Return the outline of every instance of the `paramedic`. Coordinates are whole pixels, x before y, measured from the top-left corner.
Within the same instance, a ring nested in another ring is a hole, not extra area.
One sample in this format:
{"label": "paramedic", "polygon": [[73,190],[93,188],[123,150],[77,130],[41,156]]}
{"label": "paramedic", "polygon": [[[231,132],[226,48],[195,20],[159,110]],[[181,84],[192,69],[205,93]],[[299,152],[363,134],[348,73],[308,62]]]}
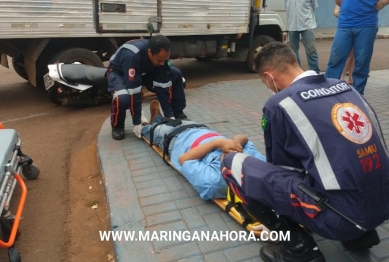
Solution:
{"label": "paramedic", "polygon": [[142,85],[149,86],[154,86],[158,100],[160,101],[164,115],[170,118],[186,118],[183,110],[186,106],[183,82],[181,71],[177,68],[170,66],[170,62],[169,58],[171,46],[170,42],[165,36],[157,35],[148,39],[133,40],[128,42],[121,46],[111,58],[107,69],[108,91],[112,94],[113,98],[111,108],[111,115],[112,137],[116,140],[120,140],[124,138],[124,127],[126,115],[126,110],[129,109],[132,117],[132,121],[134,126],[133,131],[139,138],[141,134],[141,110],[142,104],[141,91]]}
{"label": "paramedic", "polygon": [[[271,230],[282,231],[290,231],[290,241],[284,241],[277,247],[262,247],[260,254],[264,261],[325,261],[324,257],[311,236],[299,224],[325,238],[341,241],[344,246],[351,250],[369,248],[380,243],[375,228],[389,218],[389,160],[387,147],[377,118],[373,109],[354,88],[339,80],[326,78],[311,71],[304,72],[299,66],[293,51],[284,43],[275,42],[264,46],[259,53],[255,61],[260,78],[271,91],[275,93],[266,103],[263,109],[262,128],[264,132],[267,163],[239,153],[228,154],[224,159],[221,166],[223,176],[228,183],[233,183],[232,188],[240,194],[249,212]],[[315,193],[319,194],[344,215],[353,221],[352,223],[329,209],[319,204],[297,187],[301,184],[310,187]],[[363,227],[366,231],[356,228],[354,222]]]}
{"label": "paramedic", "polygon": [[[220,165],[222,154],[234,151],[244,152],[264,161],[266,160],[257,150],[251,141],[248,141],[247,137],[241,135],[237,135],[232,139],[228,139],[204,126],[200,127],[191,127],[177,134],[171,141],[168,147],[169,148],[168,155],[173,166],[186,177],[188,181],[199,194],[202,199],[207,200],[217,198],[225,198],[227,191],[227,185],[221,176]],[[158,145],[163,151],[164,147],[164,136],[183,126],[197,124],[196,122],[187,120],[182,120],[180,124],[175,125],[174,127],[168,124],[160,124],[156,126],[153,132],[153,144]],[[160,114],[158,101],[154,100],[150,105],[151,117],[150,124],[144,126],[141,133],[150,141],[151,130],[156,124],[160,123],[164,118]]]}

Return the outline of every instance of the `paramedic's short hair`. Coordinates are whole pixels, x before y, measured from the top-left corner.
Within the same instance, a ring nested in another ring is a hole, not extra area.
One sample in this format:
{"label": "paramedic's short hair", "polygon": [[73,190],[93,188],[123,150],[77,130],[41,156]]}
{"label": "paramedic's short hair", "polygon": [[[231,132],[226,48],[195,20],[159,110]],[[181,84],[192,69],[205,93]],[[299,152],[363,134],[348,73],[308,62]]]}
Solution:
{"label": "paramedic's short hair", "polygon": [[295,53],[293,51],[286,43],[278,42],[270,42],[264,46],[258,53],[257,57],[255,59],[255,66],[258,71],[258,75],[262,76],[264,72],[270,69],[276,69],[281,72],[285,70],[287,64],[293,65],[298,64]]}
{"label": "paramedic's short hair", "polygon": [[161,50],[162,49],[167,50],[165,51],[170,51],[171,47],[171,43],[168,38],[162,35],[157,35],[152,37],[151,37],[148,44],[148,49],[150,49],[152,54],[154,55],[158,54]]}

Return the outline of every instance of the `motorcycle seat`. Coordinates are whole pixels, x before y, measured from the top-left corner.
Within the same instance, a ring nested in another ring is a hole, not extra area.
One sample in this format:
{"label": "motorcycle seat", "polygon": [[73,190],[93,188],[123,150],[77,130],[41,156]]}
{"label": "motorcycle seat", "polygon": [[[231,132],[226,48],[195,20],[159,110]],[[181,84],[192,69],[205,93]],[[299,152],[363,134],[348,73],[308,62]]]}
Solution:
{"label": "motorcycle seat", "polygon": [[92,66],[80,64],[61,64],[61,70],[62,76],[67,82],[75,84],[81,84],[97,86],[107,86],[107,79],[105,75],[106,68]]}

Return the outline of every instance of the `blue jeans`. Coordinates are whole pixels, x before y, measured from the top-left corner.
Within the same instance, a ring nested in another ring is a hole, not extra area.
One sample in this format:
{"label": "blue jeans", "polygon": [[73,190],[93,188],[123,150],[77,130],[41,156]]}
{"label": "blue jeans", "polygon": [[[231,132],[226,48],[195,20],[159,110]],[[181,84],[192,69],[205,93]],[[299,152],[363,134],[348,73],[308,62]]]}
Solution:
{"label": "blue jeans", "polygon": [[316,48],[316,43],[315,36],[313,30],[309,29],[311,30],[297,31],[289,31],[289,36],[290,46],[296,55],[299,65],[301,65],[300,59],[299,52],[300,34],[301,36],[303,45],[304,45],[305,50],[307,58],[308,64],[309,69],[314,71],[319,74],[320,70],[318,64],[318,56]]}
{"label": "blue jeans", "polygon": [[338,28],[333,41],[330,58],[328,64],[325,75],[328,78],[333,78],[340,79],[344,67],[351,49],[354,48],[355,64],[355,68],[353,72],[348,72],[353,74],[353,86],[360,94],[364,94],[364,91],[367,81],[371,59],[373,53],[374,43],[378,29],[377,27],[364,27],[362,28]]}
{"label": "blue jeans", "polygon": [[[163,150],[164,148],[163,144],[165,135],[170,133],[171,132],[175,129],[183,125],[198,124],[198,123],[193,121],[187,120],[182,120],[182,124],[175,126],[175,127],[164,124],[160,125],[154,130],[153,143]],[[149,141],[150,139],[150,131],[153,126],[157,123],[159,123],[162,121],[163,117],[159,115],[157,115],[154,119],[153,123],[147,125],[143,127],[141,132],[143,136],[145,136]],[[170,143],[168,153],[169,151],[169,156],[170,158],[170,154],[173,147],[175,138],[173,138]]]}

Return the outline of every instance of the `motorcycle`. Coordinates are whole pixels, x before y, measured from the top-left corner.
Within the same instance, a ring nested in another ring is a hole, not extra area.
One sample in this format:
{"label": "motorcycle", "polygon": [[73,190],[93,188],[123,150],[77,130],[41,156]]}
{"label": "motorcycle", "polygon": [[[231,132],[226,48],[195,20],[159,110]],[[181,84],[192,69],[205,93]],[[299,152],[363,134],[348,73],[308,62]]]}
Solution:
{"label": "motorcycle", "polygon": [[[90,107],[110,103],[112,99],[111,95],[107,90],[108,81],[105,75],[106,71],[106,68],[90,66],[76,62],[71,64],[62,63],[52,64],[48,64],[49,71],[43,78],[46,91],[51,102],[60,105],[70,107]],[[156,93],[153,86],[146,86],[147,90],[152,93]],[[186,85],[185,80],[183,77],[184,89]],[[142,97],[144,95],[142,91]]]}

